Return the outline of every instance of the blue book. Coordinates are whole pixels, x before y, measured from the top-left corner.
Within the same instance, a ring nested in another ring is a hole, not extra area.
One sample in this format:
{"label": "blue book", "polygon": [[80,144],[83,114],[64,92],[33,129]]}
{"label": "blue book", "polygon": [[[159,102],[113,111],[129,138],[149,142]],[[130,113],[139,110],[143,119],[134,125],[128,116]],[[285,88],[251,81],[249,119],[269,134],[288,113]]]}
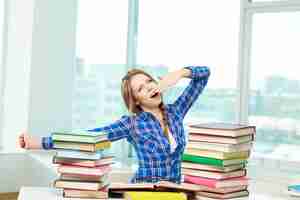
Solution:
{"label": "blue book", "polygon": [[297,184],[295,185],[290,185],[288,186],[288,190],[291,190],[300,192],[300,183],[299,185]]}
{"label": "blue book", "polygon": [[56,157],[61,158],[67,158],[91,160],[98,160],[112,155],[110,151],[108,150],[102,150],[94,152],[77,151],[75,150],[63,150],[59,149],[61,150],[57,150],[56,155]]}
{"label": "blue book", "polygon": [[288,194],[290,194],[292,196],[300,196],[300,184],[297,184],[293,185],[289,185],[288,188],[288,192],[287,190]]}

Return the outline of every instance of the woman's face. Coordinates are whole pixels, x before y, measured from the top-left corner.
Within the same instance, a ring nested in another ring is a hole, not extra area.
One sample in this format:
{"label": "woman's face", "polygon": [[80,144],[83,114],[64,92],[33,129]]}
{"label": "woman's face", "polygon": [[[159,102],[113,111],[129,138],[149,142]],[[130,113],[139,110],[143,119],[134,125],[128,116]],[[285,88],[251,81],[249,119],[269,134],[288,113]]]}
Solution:
{"label": "woman's face", "polygon": [[153,90],[157,87],[157,83],[149,77],[143,74],[136,74],[131,78],[131,82],[130,82],[134,97],[135,97],[136,101],[137,104],[141,106],[141,108],[146,107],[151,109],[152,108],[158,107],[162,101],[162,98],[160,93],[152,94]]}

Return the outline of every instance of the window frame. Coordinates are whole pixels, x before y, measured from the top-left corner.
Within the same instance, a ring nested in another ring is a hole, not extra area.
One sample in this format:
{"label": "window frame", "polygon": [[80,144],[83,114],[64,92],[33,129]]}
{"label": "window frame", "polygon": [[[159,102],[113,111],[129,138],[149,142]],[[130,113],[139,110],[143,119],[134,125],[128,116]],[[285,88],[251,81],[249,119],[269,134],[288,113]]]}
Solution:
{"label": "window frame", "polygon": [[7,25],[6,27],[7,21],[7,15],[6,0],[0,0],[0,14],[1,12],[0,19],[0,151],[1,149],[3,144],[2,143],[2,139],[3,135],[2,131],[3,121],[3,107],[4,91],[5,75],[4,77],[5,71],[5,64],[6,46]]}
{"label": "window frame", "polygon": [[[251,2],[251,0],[241,0],[240,29],[239,43],[238,82],[238,90],[239,90],[237,103],[237,122],[242,123],[248,123],[249,111],[250,83],[251,51],[253,18],[254,14],[261,13],[270,13],[287,12],[291,12],[300,11],[300,1],[289,0],[280,2],[279,1],[273,2]],[[261,169],[261,173],[257,178],[267,176],[269,175],[264,173],[265,170],[278,171],[282,172],[285,170],[292,170],[296,167],[300,168],[300,162],[293,162],[274,159],[257,156],[253,155],[251,158],[250,166],[252,161],[256,164],[255,169]],[[276,177],[287,178],[283,173],[276,173],[269,176],[271,177],[278,176]]]}

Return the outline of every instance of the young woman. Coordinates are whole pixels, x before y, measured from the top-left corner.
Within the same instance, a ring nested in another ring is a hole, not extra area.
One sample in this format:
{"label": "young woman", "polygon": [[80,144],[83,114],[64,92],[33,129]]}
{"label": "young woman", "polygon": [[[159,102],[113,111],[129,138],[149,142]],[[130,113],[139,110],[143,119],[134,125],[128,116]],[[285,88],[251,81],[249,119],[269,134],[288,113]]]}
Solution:
{"label": "young woman", "polygon": [[[157,82],[147,73],[138,69],[133,69],[129,71],[122,80],[122,95],[128,109],[133,115],[124,115],[117,121],[107,126],[93,129],[88,131],[103,131],[108,133],[108,140],[113,141],[126,138],[128,142],[132,144],[136,152],[138,159],[138,169],[131,181],[132,183],[143,182],[157,182],[161,180],[168,180],[176,183],[180,183],[181,177],[181,158],[186,144],[183,125],[183,120],[186,114],[206,85],[210,74],[210,69],[206,67],[190,66],[170,73]],[[165,105],[162,100],[162,94],[166,89],[175,85],[183,77],[192,78],[189,84],[173,104],[169,104]],[[22,133],[19,139],[20,147],[30,149],[38,148],[51,149],[53,145],[51,137],[44,137],[41,142],[26,133]]]}

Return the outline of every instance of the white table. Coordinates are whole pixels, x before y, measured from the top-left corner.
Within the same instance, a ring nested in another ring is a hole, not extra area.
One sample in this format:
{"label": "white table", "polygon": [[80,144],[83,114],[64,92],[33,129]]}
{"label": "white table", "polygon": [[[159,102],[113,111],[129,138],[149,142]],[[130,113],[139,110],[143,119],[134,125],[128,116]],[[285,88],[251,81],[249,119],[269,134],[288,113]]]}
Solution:
{"label": "white table", "polygon": [[[43,200],[81,200],[78,198],[63,198],[62,195],[62,190],[53,188],[43,187],[22,187],[19,193],[19,195],[18,200],[38,200],[42,199]],[[287,194],[283,194],[276,196],[270,194],[254,193],[250,191],[250,196],[246,198],[239,198],[236,200],[295,200],[300,199],[299,197],[291,197]],[[84,200],[96,200],[94,199],[81,199]],[[109,199],[112,200],[122,200],[120,199]]]}
{"label": "white table", "polygon": [[[45,187],[22,187],[19,193],[18,200],[60,200],[80,200],[79,198],[63,198],[63,193],[62,189],[51,188]],[[94,200],[96,199],[88,199],[85,198],[81,200]],[[117,199],[114,198],[109,200],[123,200],[121,199]]]}

